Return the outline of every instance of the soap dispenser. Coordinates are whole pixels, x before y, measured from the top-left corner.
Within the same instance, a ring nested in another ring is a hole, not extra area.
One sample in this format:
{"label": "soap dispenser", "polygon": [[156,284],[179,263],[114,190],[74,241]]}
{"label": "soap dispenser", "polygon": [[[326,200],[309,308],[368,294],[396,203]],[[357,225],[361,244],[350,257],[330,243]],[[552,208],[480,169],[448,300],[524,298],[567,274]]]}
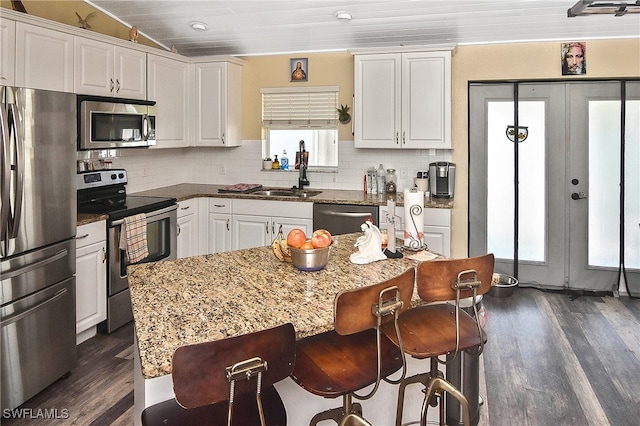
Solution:
{"label": "soap dispenser", "polygon": [[280,164],[277,155],[274,155],[274,160],[272,165],[272,169],[277,170],[281,169],[280,168]]}
{"label": "soap dispenser", "polygon": [[288,170],[289,168],[289,161],[287,155],[286,150],[283,150],[283,152],[282,156],[280,160],[280,169],[283,170]]}

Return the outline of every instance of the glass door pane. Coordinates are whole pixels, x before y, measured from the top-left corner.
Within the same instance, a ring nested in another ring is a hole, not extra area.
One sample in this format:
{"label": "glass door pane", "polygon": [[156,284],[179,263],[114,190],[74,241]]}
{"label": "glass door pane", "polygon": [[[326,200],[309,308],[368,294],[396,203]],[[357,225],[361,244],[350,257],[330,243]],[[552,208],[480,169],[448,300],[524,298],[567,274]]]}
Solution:
{"label": "glass door pane", "polygon": [[588,266],[600,266],[617,267],[619,262],[619,235],[620,211],[619,207],[620,199],[619,186],[620,164],[620,121],[621,105],[620,100],[591,100],[588,104],[589,145],[588,160],[589,179],[588,190]]}
{"label": "glass door pane", "polygon": [[[625,245],[625,265],[627,270],[632,269],[640,270],[640,156],[640,100],[636,97],[626,101],[625,150]],[[640,83],[637,83],[635,88],[640,90]]]}
{"label": "glass door pane", "polygon": [[[525,140],[519,143],[519,212],[518,241],[520,261],[542,262],[546,260],[545,245],[546,225],[546,155],[545,142],[546,136],[545,101],[520,101],[519,106],[519,127],[527,127],[528,134]],[[507,136],[507,126],[513,126],[513,102],[491,101],[487,104],[488,123],[487,178],[488,185],[487,194],[487,249],[499,258],[513,259],[514,233],[514,143]]]}

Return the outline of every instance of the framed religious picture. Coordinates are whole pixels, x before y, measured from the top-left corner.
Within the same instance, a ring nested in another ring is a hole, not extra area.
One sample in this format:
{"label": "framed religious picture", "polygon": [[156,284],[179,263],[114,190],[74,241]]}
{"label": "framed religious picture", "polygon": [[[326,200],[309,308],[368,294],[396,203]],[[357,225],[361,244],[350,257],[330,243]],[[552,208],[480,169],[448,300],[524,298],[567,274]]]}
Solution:
{"label": "framed religious picture", "polygon": [[562,75],[587,75],[587,69],[586,44],[585,42],[570,42],[568,43],[562,43],[561,48],[562,71]]}
{"label": "framed religious picture", "polygon": [[291,58],[290,61],[290,65],[289,69],[291,82],[304,82],[308,81],[308,58]]}

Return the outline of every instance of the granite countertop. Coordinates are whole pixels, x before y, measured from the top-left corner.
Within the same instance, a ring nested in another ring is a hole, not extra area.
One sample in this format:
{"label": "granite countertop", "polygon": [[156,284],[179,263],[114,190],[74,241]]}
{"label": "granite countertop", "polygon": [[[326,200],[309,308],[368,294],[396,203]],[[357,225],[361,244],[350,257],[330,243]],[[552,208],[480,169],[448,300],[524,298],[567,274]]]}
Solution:
{"label": "granite countertop", "polygon": [[[312,188],[308,189],[322,191],[318,195],[307,198],[263,196],[250,194],[228,193],[219,193],[218,190],[223,188],[227,185],[201,184],[186,183],[139,192],[131,195],[160,196],[174,197],[180,202],[191,198],[200,197],[237,198],[268,200],[291,201],[331,204],[379,205],[386,205],[389,198],[395,200],[397,206],[403,206],[404,197],[401,191],[391,198],[388,194],[376,195],[366,194],[362,191],[353,190],[318,189]],[[425,207],[451,209],[453,205],[453,200],[447,199],[438,200],[430,198],[425,200]]]}
{"label": "granite countertop", "polygon": [[297,338],[302,338],[333,329],[333,305],[335,295],[342,289],[361,287],[386,280],[398,275],[417,262],[406,258],[384,260],[365,265],[357,265],[350,262],[349,255],[355,251],[354,245],[359,233],[334,236],[334,243],[327,266],[322,270],[315,272],[301,272],[291,264],[279,261],[268,246],[153,263],[140,264],[129,266],[128,273],[137,339],[143,377],[150,378],[170,374],[172,354],[178,346],[248,333],[289,322],[295,326]]}
{"label": "granite countertop", "polygon": [[95,222],[102,220],[106,220],[109,216],[102,214],[92,214],[78,213],[77,216],[77,226],[81,226],[87,224]]}

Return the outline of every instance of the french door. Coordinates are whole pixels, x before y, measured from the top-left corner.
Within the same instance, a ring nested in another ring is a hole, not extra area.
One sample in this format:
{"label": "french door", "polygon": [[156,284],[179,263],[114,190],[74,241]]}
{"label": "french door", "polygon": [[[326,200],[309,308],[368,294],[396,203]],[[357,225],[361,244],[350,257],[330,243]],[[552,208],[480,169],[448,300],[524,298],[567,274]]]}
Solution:
{"label": "french door", "polygon": [[[563,288],[617,291],[621,264],[626,266],[627,284],[640,290],[640,228],[638,155],[640,111],[637,82],[626,82],[625,141],[623,156],[621,82],[603,82],[472,84],[469,90],[470,113],[469,220],[469,255],[492,252],[496,255],[496,271],[517,275],[522,284],[548,288]],[[621,210],[621,187],[624,191],[624,210]],[[515,133],[516,116],[519,130]],[[514,100],[517,94],[517,110]]]}

